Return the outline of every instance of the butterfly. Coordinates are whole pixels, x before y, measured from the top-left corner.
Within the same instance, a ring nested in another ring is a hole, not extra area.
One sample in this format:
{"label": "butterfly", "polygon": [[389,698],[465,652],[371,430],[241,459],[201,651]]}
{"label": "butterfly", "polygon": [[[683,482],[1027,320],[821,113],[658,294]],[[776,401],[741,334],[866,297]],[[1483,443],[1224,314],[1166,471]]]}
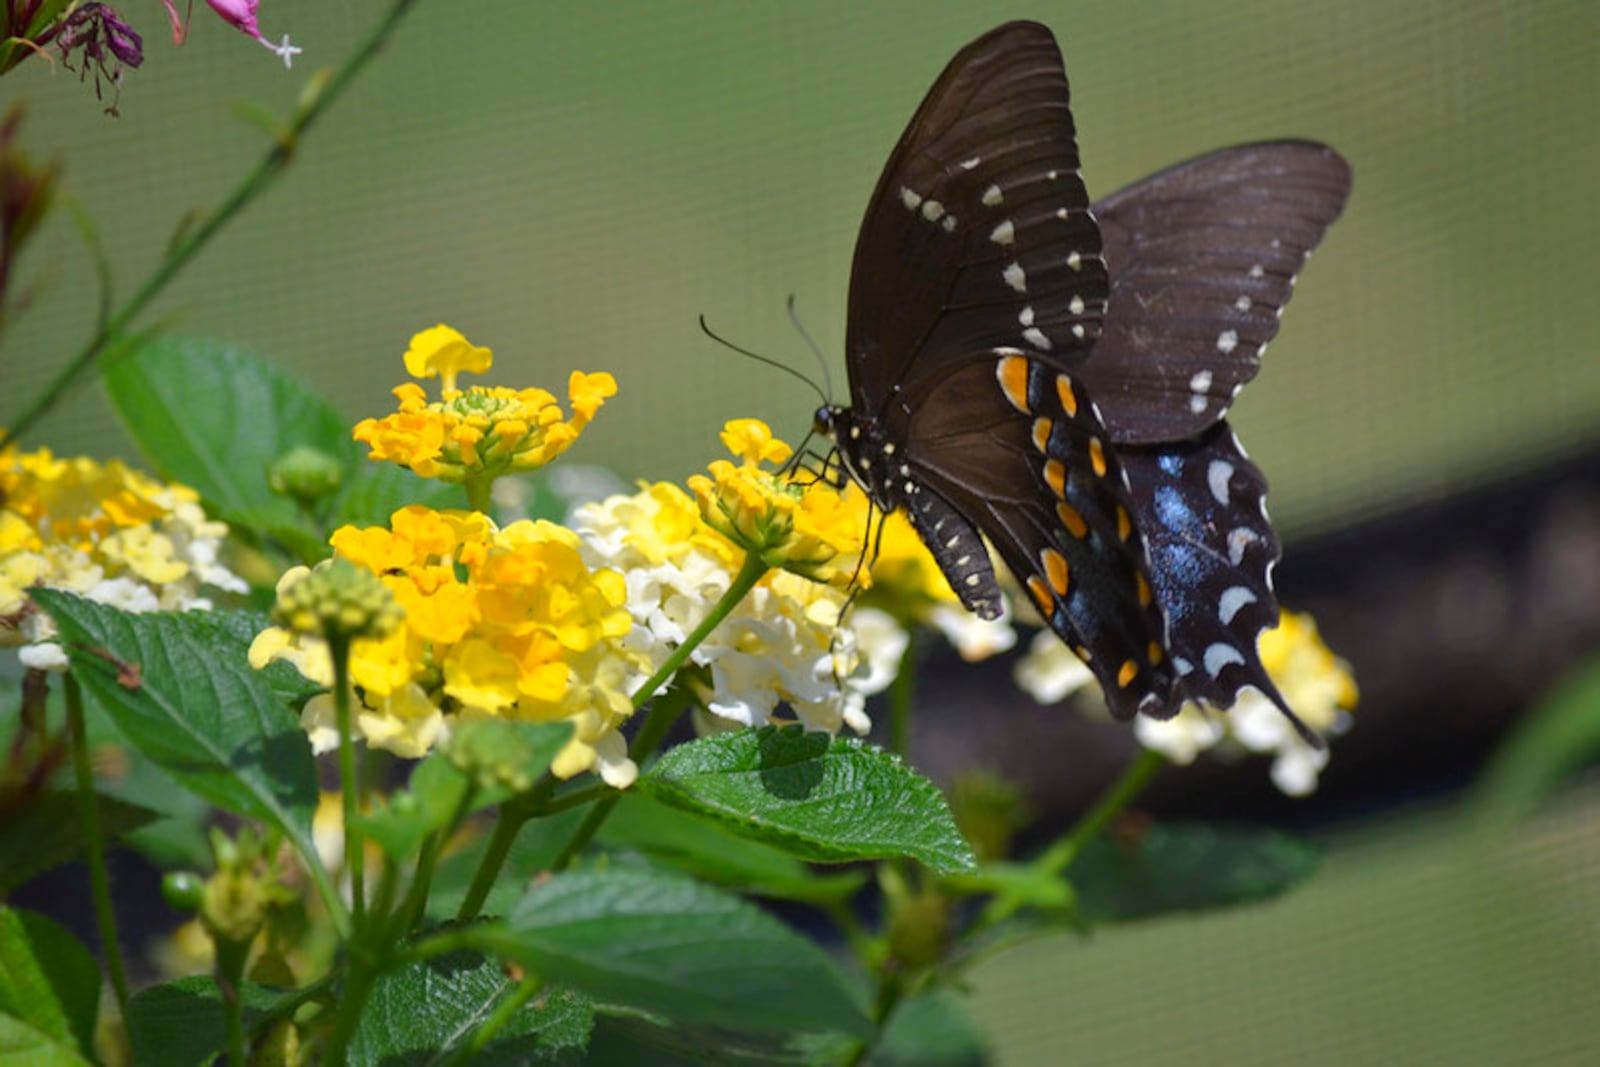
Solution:
{"label": "butterfly", "polygon": [[1304,141],[1276,141],[1223,149],[1171,167],[1091,205],[1082,177],[1062,59],[1050,30],[1034,22],[1009,22],[963,47],[935,82],[889,157],[863,218],[852,266],[846,331],[851,406],[824,405],[815,416],[846,470],[884,514],[903,508],[964,606],[986,619],[1002,614],[1001,590],[983,539],[991,543],[1049,625],[1092,669],[1118,717],[1171,716],[1188,700],[1224,709],[1252,686],[1294,718],[1258,659],[1256,636],[1279,620],[1271,576],[1281,550],[1265,509],[1266,482],[1224,419],[1234,397],[1256,372],[1306,257],[1344,207],[1351,180],[1349,164],[1328,146]]}

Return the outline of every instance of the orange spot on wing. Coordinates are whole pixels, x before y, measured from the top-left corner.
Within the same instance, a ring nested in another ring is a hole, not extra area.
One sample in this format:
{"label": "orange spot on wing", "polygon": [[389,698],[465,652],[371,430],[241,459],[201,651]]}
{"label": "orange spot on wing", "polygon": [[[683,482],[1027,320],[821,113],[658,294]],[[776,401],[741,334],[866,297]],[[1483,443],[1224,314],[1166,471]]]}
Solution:
{"label": "orange spot on wing", "polygon": [[1071,379],[1066,374],[1059,374],[1056,381],[1058,396],[1062,407],[1070,417],[1076,417],[1078,410],[1078,401],[1074,393]]}
{"label": "orange spot on wing", "polygon": [[1107,464],[1103,445],[1099,438],[1091,437],[1089,443],[1090,461],[1096,477],[1104,477],[1107,472]]}
{"label": "orange spot on wing", "polygon": [[1125,542],[1130,539],[1133,529],[1131,517],[1123,507],[1117,506],[1117,518],[1119,539]]}
{"label": "orange spot on wing", "polygon": [[1018,356],[1007,356],[1000,359],[997,365],[997,379],[1007,399],[1015,408],[1024,413],[1030,413],[1027,394],[1028,374],[1028,363],[1025,358]]}
{"label": "orange spot on wing", "polygon": [[1061,554],[1053,549],[1048,548],[1041,551],[1040,558],[1050,586],[1058,596],[1064,597],[1068,592],[1069,574],[1067,562]]}
{"label": "orange spot on wing", "polygon": [[1144,607],[1149,607],[1153,599],[1153,595],[1148,582],[1143,574],[1136,574],[1136,583],[1139,602]]}
{"label": "orange spot on wing", "polygon": [[1063,501],[1057,504],[1056,509],[1058,517],[1071,535],[1076,539],[1082,540],[1087,536],[1088,530],[1085,520],[1077,510]]}
{"label": "orange spot on wing", "polygon": [[1044,580],[1035,574],[1027,579],[1027,586],[1041,614],[1047,618],[1054,612],[1054,603],[1049,588]]}
{"label": "orange spot on wing", "polygon": [[1124,661],[1120,668],[1117,677],[1119,688],[1126,688],[1137,677],[1138,671],[1137,666],[1132,659]]}
{"label": "orange spot on wing", "polygon": [[1147,648],[1147,659],[1150,664],[1157,665],[1161,663],[1164,658],[1164,650],[1158,642],[1151,641]]}
{"label": "orange spot on wing", "polygon": [[1040,452],[1046,452],[1049,440],[1053,427],[1053,421],[1048,418],[1039,418],[1034,421],[1032,429],[1032,438],[1034,446]]}
{"label": "orange spot on wing", "polygon": [[1046,461],[1043,471],[1045,480],[1055,495],[1059,498],[1064,497],[1065,491],[1066,469],[1064,464],[1057,460],[1051,459]]}

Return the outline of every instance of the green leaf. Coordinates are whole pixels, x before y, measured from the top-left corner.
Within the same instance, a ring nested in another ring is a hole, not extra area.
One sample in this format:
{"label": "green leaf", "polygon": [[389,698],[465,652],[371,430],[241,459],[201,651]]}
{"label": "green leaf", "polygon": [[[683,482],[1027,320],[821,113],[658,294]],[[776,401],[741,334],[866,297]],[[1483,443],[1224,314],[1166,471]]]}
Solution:
{"label": "green leaf", "polygon": [[[129,1000],[126,1023],[134,1061],[140,1067],[195,1067],[211,1063],[228,1042],[221,993],[211,977],[195,976],[144,989]],[[243,1020],[246,1032],[268,1015],[277,1015],[300,994],[294,991],[279,991],[245,982],[240,991]]]}
{"label": "green leaf", "polygon": [[0,1012],[0,1067],[90,1067],[91,1061],[80,1055],[74,1047],[58,1040],[21,1020]]}
{"label": "green leaf", "polygon": [[373,811],[356,817],[355,824],[384,851],[389,858],[398,862],[415,854],[426,837],[450,821],[471,787],[470,779],[441,756],[436,753],[419,763],[413,772],[408,789],[377,800]]}
{"label": "green leaf", "polygon": [[799,727],[769,728],[710,736],[669,750],[636,785],[639,792],[696,815],[717,820],[731,833],[770,844],[808,860],[831,862],[910,857],[943,874],[975,870],[976,862],[937,787],[904,764],[899,757],[859,740],[804,732]]}
{"label": "green leaf", "polygon": [[345,488],[334,503],[332,527],[346,525],[387,527],[394,512],[410,505],[420,505],[437,509],[460,509],[467,505],[462,487],[433,479],[422,478],[410,470],[391,463],[364,460],[348,474]]}
{"label": "green leaf", "polygon": [[1600,657],[1579,667],[1546,695],[1500,747],[1479,781],[1471,800],[1478,820],[1487,830],[1503,831],[1532,812],[1539,803],[1577,770],[1590,764],[1600,750]]}
{"label": "green leaf", "polygon": [[93,1036],[102,976],[91,954],[69,932],[44,916],[0,906],[0,1014],[20,1020],[53,1042],[89,1057],[93,1052]]}
{"label": "green leaf", "polygon": [[833,963],[819,948],[752,904],[713,888],[663,871],[615,868],[562,873],[528,891],[503,920],[469,928],[462,933],[475,946],[520,963],[545,979],[566,985],[598,1001],[660,1014],[676,1021],[699,1022],[752,1030],[835,1030],[866,1036],[873,1026]]}
{"label": "green leaf", "polygon": [[296,504],[273,491],[267,481],[270,466],[297,444],[312,446],[338,459],[348,473],[361,462],[361,450],[351,438],[351,423],[318,395],[274,365],[241,348],[212,341],[156,336],[143,341],[111,362],[103,376],[110,398],[143,452],[164,475],[193,486],[224,519],[246,527],[305,531],[305,521]]}
{"label": "green leaf", "polygon": [[1126,921],[1177,912],[1207,910],[1262,900],[1278,895],[1309,876],[1320,862],[1320,852],[1307,843],[1271,829],[1193,824],[1157,824],[1127,843],[1101,835],[1088,844],[1067,873],[1077,893],[1080,916],[1087,921]]}
{"label": "green leaf", "polygon": [[855,894],[868,880],[864,872],[819,876],[790,854],[758,842],[741,839],[721,829],[720,825],[671,808],[630,792],[624,795],[598,834],[599,842],[612,849],[631,848],[702,879],[765,897],[821,903],[845,901]]}
{"label": "green leaf", "polygon": [[[518,986],[507,978],[499,963],[475,952],[456,952],[386,973],[377,981],[363,1010],[348,1056],[353,1067],[421,1067],[467,1045],[478,1028]],[[473,1062],[563,1063],[585,1047],[594,1012],[588,1001],[559,990],[521,1009]]]}
{"label": "green leaf", "polygon": [[250,668],[237,633],[205,612],[131,614],[54,590],[37,590],[31,595],[56,621],[78,677],[133,745],[190,791],[229,811],[266,821],[285,833],[304,856],[314,856],[309,829],[318,794],[310,745],[294,714],[287,709],[267,676]]}
{"label": "green leaf", "polygon": [[[50,790],[30,798],[20,808],[6,812],[0,820],[0,897],[43,872],[75,858],[83,852],[82,822],[76,793]],[[116,840],[155,821],[157,812],[97,793],[100,829],[106,840]]]}
{"label": "green leaf", "polygon": [[848,1057],[860,1042],[840,1033],[755,1033],[708,1025],[693,1025],[642,1013],[630,1012],[600,1015],[591,1037],[586,1062],[594,1064],[647,1064],[651,1067],[697,1067],[708,1064],[718,1067],[832,1067],[849,1062]]}
{"label": "green leaf", "polygon": [[939,990],[917,996],[902,1002],[892,1015],[870,1058],[875,1067],[981,1067],[989,1061],[982,1033],[968,1015],[961,999],[946,991]]}

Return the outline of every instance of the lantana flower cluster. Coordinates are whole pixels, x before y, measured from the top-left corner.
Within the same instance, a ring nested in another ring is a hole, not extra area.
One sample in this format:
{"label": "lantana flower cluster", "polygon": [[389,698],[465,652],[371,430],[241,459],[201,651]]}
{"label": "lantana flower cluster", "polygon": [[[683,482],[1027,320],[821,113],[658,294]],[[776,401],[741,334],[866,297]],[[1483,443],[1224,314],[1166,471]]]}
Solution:
{"label": "lantana flower cluster", "polygon": [[709,679],[701,696],[705,709],[730,725],[757,726],[768,723],[784,704],[810,729],[835,731],[843,725],[863,734],[871,725],[864,711],[866,697],[888,684],[905,646],[904,633],[874,612],[841,617],[860,558],[864,516],[827,483],[799,484],[761,466],[786,461],[792,450],[757,420],[734,420],[724,429],[723,442],[741,462],[714,461],[708,474],[689,479],[695,497],[666,481],[579,508],[573,517],[589,562],[623,572],[628,585],[627,603],[635,624],[628,641],[647,661],[660,662],[695,630],[733,583],[747,552],[754,552],[773,568],[691,654],[690,664],[705,669]]}
{"label": "lantana flower cluster", "polygon": [[227,524],[207,519],[194,490],[176,483],[164,483],[114,460],[104,463],[85,457],[58,458],[46,448],[27,453],[8,448],[0,452],[0,645],[20,646],[19,657],[26,667],[59,671],[67,668],[66,654],[54,640],[55,624],[27,600],[28,589],[38,586],[62,589],[130,612],[205,609],[213,606],[206,589],[243,594],[248,585],[219,560]]}

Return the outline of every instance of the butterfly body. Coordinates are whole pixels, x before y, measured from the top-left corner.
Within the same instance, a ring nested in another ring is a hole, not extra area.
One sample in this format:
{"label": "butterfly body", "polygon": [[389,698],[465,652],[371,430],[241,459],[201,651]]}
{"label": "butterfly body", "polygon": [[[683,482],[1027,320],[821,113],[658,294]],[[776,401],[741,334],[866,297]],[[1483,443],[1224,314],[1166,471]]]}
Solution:
{"label": "butterfly body", "polygon": [[1092,206],[1083,183],[1060,54],[1047,28],[1026,22],[1005,24],[962,49],[936,81],[888,160],[863,222],[852,268],[847,346],[852,404],[820,409],[816,426],[832,437],[845,468],[883,512],[903,508],[965,606],[987,618],[1001,612],[1000,588],[982,539],[992,544],[1048,624],[1091,666],[1117,714],[1171,715],[1188,699],[1227,708],[1247,685],[1282,703],[1256,656],[1255,637],[1278,616],[1270,578],[1280,550],[1264,509],[1265,482],[1223,420],[1232,399],[1256,369],[1305,256],[1343,206],[1349,168],[1332,150],[1307,142],[1277,142],[1223,150],[1162,172]]}

